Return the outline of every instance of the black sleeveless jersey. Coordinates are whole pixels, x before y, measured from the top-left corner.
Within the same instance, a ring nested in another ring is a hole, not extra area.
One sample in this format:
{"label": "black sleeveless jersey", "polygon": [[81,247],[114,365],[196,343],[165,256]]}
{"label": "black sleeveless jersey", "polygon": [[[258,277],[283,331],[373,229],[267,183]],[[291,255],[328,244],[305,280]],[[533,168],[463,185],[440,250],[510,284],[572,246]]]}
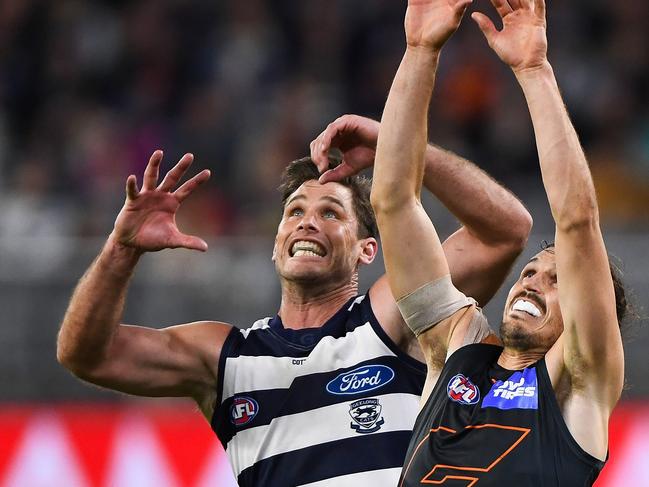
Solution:
{"label": "black sleeveless jersey", "polygon": [[543,487],[560,486],[564,487],[591,486],[605,463],[585,452],[572,437],[564,421],[551,384],[544,359],[522,370],[516,371],[506,370],[496,364],[502,347],[475,343],[459,349],[448,359],[431,395],[417,418],[399,486],[442,485],[446,487],[515,487],[528,486]]}

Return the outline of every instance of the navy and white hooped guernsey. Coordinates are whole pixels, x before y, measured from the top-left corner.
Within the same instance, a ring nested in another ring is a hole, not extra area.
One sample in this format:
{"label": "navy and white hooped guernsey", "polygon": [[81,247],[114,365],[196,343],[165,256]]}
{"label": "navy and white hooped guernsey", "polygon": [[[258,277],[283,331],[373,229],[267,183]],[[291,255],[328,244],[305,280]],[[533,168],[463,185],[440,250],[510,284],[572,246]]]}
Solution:
{"label": "navy and white hooped guernsey", "polygon": [[426,373],[426,366],[399,350],[382,329],[373,313],[368,295],[350,299],[323,327],[298,330],[285,329],[279,317],[262,319],[246,330],[233,329],[224,344],[220,358],[217,398],[212,427],[225,448],[239,486],[307,486],[311,487],[392,486],[397,484],[418,409]]}

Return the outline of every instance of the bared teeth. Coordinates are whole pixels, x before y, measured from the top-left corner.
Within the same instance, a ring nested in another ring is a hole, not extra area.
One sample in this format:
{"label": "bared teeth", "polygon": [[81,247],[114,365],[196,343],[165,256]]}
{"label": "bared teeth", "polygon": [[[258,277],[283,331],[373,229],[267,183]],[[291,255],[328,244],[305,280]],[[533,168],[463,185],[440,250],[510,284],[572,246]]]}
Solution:
{"label": "bared teeth", "polygon": [[325,253],[324,249],[318,244],[314,242],[308,241],[297,241],[292,245],[291,252],[292,256],[316,256],[323,257]]}

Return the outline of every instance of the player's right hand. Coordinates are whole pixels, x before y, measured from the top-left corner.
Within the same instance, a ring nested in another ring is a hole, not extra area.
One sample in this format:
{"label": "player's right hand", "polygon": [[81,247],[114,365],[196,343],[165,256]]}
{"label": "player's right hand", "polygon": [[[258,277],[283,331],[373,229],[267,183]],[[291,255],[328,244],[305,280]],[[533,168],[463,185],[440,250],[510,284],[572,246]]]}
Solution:
{"label": "player's right hand", "polygon": [[407,45],[412,48],[422,48],[439,52],[445,43],[458,28],[465,12],[473,0],[409,0],[405,20],[405,29]]}
{"label": "player's right hand", "polygon": [[[339,181],[346,177],[351,176],[374,164],[376,146],[380,123],[374,120],[356,115],[347,114],[340,117],[331,123],[327,127],[310,145],[311,158],[318,168],[321,174],[319,182],[323,184],[332,181]],[[342,163],[334,169],[328,170],[329,162],[328,155],[331,148],[338,148],[343,154]]]}
{"label": "player's right hand", "polygon": [[210,176],[209,170],[202,171],[174,190],[193,161],[193,154],[185,154],[167,174],[158,186],[159,168],[164,154],[160,149],[153,153],[145,170],[142,189],[138,189],[136,175],[131,175],[126,180],[126,201],[116,220],[111,237],[116,243],[136,249],[141,252],[158,251],[167,248],[183,248],[206,251],[208,246],[205,241],[197,237],[183,234],[179,231],[175,221],[177,211],[184,200],[201,184],[208,180]]}

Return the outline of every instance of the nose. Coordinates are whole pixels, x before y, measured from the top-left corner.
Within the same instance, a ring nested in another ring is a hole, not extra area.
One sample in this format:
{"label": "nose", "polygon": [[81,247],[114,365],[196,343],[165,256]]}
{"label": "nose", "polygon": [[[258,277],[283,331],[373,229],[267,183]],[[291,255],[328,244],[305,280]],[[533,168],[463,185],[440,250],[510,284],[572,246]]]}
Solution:
{"label": "nose", "polygon": [[305,213],[299,222],[298,227],[299,230],[313,231],[317,231],[318,227],[316,219],[313,213]]}
{"label": "nose", "polygon": [[532,275],[534,276],[525,277],[522,281],[523,288],[527,291],[539,294],[540,282],[537,274]]}

